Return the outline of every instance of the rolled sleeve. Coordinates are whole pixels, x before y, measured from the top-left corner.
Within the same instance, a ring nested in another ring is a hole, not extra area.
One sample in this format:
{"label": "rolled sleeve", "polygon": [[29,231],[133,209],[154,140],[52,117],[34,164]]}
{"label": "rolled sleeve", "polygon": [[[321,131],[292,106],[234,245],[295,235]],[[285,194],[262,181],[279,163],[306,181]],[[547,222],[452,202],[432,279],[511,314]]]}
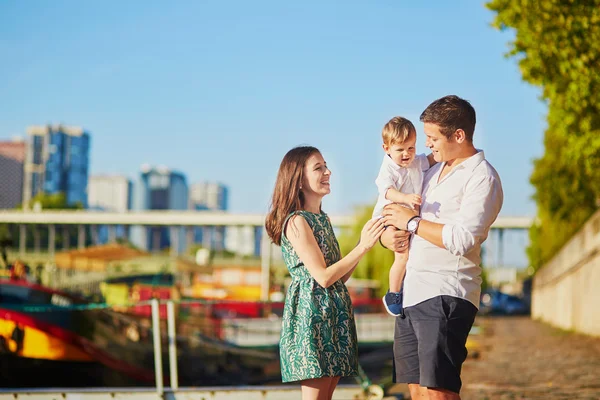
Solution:
{"label": "rolled sleeve", "polygon": [[480,245],[487,237],[490,228],[492,224],[496,219],[502,206],[503,198],[502,188],[499,179],[492,176],[485,176],[469,181],[466,186],[463,200],[460,206],[460,210],[455,223],[445,224],[442,230],[442,241],[446,249],[453,254],[459,256],[463,256],[469,253],[476,245]]}

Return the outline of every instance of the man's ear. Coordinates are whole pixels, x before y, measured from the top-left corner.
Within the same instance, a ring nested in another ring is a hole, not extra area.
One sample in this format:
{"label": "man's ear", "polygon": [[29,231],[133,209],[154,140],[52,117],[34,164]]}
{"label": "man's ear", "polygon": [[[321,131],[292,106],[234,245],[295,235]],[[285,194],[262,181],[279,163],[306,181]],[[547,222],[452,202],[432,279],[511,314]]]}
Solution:
{"label": "man's ear", "polygon": [[466,136],[465,132],[461,129],[457,129],[454,133],[453,135],[455,139],[456,142],[460,144],[466,141]]}

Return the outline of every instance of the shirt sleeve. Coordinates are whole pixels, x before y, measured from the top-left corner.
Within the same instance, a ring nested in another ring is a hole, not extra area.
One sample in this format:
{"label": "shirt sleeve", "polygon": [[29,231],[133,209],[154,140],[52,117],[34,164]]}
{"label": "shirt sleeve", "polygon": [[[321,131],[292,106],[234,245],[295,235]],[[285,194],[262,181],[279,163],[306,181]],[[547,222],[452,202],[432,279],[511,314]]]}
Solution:
{"label": "shirt sleeve", "polygon": [[429,161],[426,154],[420,154],[416,156],[416,158],[418,161],[418,165],[421,170],[422,171],[426,171],[430,168]]}
{"label": "shirt sleeve", "polygon": [[381,166],[379,173],[375,181],[379,193],[385,197],[385,194],[389,188],[394,188],[401,185],[404,179],[398,174],[388,165],[384,162]]}
{"label": "shirt sleeve", "polygon": [[492,224],[496,219],[502,206],[503,200],[503,191],[499,178],[492,176],[485,176],[474,179],[467,183],[461,205],[460,210],[455,223],[445,224],[442,230],[442,240],[445,248],[453,254],[459,256],[463,256],[470,252],[477,244],[481,244],[487,237],[490,228]]}

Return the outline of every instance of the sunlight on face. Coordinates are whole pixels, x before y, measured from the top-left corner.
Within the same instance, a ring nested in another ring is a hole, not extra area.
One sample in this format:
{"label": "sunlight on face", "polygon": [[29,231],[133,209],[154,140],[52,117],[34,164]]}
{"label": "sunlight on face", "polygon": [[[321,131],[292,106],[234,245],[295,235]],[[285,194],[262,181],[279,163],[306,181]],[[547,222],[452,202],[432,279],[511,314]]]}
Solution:
{"label": "sunlight on face", "polygon": [[396,165],[403,167],[407,167],[411,164],[415,157],[416,153],[416,135],[414,134],[402,143],[392,144],[388,146],[384,144],[384,150],[390,157]]}
{"label": "sunlight on face", "polygon": [[436,162],[440,162],[449,161],[455,158],[457,144],[452,137],[450,139],[441,133],[441,130],[439,125],[431,123],[424,123],[424,130],[426,137],[426,147],[430,148],[433,154],[433,156]]}
{"label": "sunlight on face", "polygon": [[320,153],[315,153],[309,157],[305,164],[302,190],[306,194],[314,194],[319,196],[323,196],[330,193],[330,180],[331,172],[327,167],[327,165],[324,159]]}

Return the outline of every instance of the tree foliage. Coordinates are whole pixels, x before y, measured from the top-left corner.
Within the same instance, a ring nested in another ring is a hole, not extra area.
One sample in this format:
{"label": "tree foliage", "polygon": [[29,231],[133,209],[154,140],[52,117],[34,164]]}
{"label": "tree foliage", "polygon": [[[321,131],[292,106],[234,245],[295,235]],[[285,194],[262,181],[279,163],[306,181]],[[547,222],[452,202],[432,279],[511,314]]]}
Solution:
{"label": "tree foliage", "polygon": [[[49,194],[41,192],[37,194],[29,201],[28,206],[29,209],[34,209],[36,204],[40,204],[41,210],[51,209],[53,210],[70,209],[83,209],[83,205],[78,202],[74,204],[68,204],[66,196],[64,192],[60,192],[53,194]],[[22,209],[22,206],[18,207]]]}
{"label": "tree foliage", "polygon": [[[361,260],[352,276],[359,279],[371,279],[380,282],[380,294],[383,295],[388,287],[388,278],[389,270],[394,260],[394,253],[378,244],[376,244]],[[354,224],[340,235],[339,241],[342,254],[347,254],[356,246],[360,239],[360,235],[363,227],[372,216],[373,206],[362,206],[357,208],[354,214],[355,218]]]}
{"label": "tree foliage", "polygon": [[[28,206],[30,210],[36,209],[36,203],[43,210],[81,209],[83,209],[82,203],[68,204],[66,195],[61,192],[54,194],[48,194],[40,192],[29,201]],[[15,225],[9,226],[9,224],[0,224],[0,257],[3,261],[6,267],[9,263],[6,252],[17,244],[18,236]],[[63,232],[59,231],[56,233],[55,240],[56,245],[61,246],[65,240],[71,243],[76,242],[76,233],[72,230],[68,233],[68,237],[64,237]],[[27,238],[26,247],[30,248],[33,247],[33,226],[27,226]],[[48,230],[47,226],[40,226],[39,230],[41,242],[48,243]],[[16,209],[22,209],[24,205],[19,205]]]}
{"label": "tree foliage", "polygon": [[530,230],[530,245],[528,253],[532,266],[538,268],[552,257],[597,208],[600,188],[600,0],[579,1],[575,0],[491,0],[486,6],[496,13],[492,26],[500,30],[514,29],[515,37],[506,56],[516,58],[525,81],[541,88],[541,97],[548,104],[547,127],[544,138],[544,155],[534,161],[534,169],[530,179],[535,189],[534,198],[538,207],[537,223]]}

